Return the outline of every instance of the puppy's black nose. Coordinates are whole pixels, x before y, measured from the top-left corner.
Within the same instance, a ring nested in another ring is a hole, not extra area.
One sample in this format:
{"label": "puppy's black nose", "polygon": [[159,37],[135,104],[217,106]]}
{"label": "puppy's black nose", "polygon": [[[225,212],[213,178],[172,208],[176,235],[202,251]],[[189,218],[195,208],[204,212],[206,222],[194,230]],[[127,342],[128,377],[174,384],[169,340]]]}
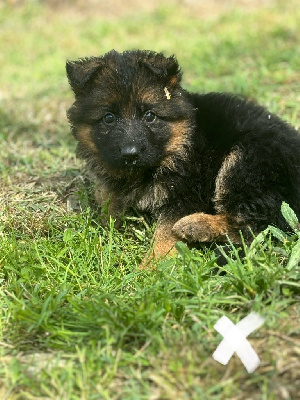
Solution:
{"label": "puppy's black nose", "polygon": [[139,156],[139,152],[137,147],[133,145],[134,146],[127,146],[121,149],[121,155],[125,162],[132,162],[130,163],[137,161],[137,160]]}

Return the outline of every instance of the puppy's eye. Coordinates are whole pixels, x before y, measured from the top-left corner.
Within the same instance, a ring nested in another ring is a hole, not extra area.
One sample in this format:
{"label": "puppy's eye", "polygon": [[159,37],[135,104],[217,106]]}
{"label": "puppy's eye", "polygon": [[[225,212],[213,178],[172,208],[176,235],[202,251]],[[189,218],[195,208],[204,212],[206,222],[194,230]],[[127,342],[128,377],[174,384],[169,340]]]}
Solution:
{"label": "puppy's eye", "polygon": [[105,124],[109,125],[113,124],[116,120],[116,119],[115,115],[111,113],[108,113],[104,115],[103,120]]}
{"label": "puppy's eye", "polygon": [[147,123],[151,123],[155,121],[156,119],[156,115],[155,113],[151,111],[147,111],[144,115],[144,119]]}

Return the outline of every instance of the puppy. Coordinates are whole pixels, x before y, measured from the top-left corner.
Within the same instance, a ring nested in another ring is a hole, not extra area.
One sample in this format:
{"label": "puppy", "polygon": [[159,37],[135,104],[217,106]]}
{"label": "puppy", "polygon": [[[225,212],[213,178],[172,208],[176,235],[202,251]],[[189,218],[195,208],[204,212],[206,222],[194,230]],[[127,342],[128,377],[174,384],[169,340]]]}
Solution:
{"label": "puppy", "polygon": [[113,50],[101,57],[94,57],[67,62],[66,67],[68,79],[75,96],[75,102],[67,112],[73,133],[78,142],[78,154],[86,160],[97,181],[96,197],[102,205],[109,202],[109,213],[116,219],[130,207],[149,213],[158,221],[154,239],[153,257],[163,256],[173,249],[176,241],[182,240],[191,244],[199,242],[225,242],[229,239],[235,243],[240,243],[242,234],[246,241],[271,224],[283,229],[288,228],[280,212],[282,201],[287,202],[300,217],[300,139],[295,129],[262,107],[239,97],[224,93],[197,94],[188,92],[180,86],[181,72],[175,56],[167,57],[155,52],[138,50],[119,53]]}

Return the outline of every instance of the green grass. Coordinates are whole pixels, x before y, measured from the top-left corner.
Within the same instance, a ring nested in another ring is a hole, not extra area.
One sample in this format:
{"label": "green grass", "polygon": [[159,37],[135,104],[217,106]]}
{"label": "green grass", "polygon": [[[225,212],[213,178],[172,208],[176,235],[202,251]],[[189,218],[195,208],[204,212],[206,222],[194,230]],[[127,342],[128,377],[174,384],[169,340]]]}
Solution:
{"label": "green grass", "polygon": [[[135,48],[145,48],[176,55],[183,69],[185,87],[203,92],[214,91],[231,91],[252,97],[296,126],[300,123],[299,95],[300,89],[299,7],[296,1],[266,1],[255,7],[243,2],[226,7],[219,2],[182,3],[176,0],[167,2],[139,3],[130,7],[103,5],[49,7],[32,1],[16,7],[0,2],[0,135],[1,139],[0,158],[0,399],[81,399],[221,399],[295,399],[300,392],[300,309],[299,228],[293,214],[285,204],[282,209],[294,232],[289,235],[272,228],[258,236],[251,245],[244,247],[245,258],[232,245],[222,264],[217,260],[217,249],[203,247],[197,250],[190,250],[178,243],[178,256],[158,262],[156,271],[142,271],[137,268],[149,246],[154,227],[140,216],[128,216],[120,230],[115,230],[113,221],[105,228],[101,227],[99,213],[92,194],[92,183],[83,165],[75,157],[75,145],[64,113],[73,101],[65,74],[65,60],[101,54],[113,48],[120,51]],[[250,335],[250,341],[263,363],[250,375],[235,355],[226,367],[213,360],[212,355],[222,338],[212,327],[225,314],[235,323],[254,310],[265,317],[265,324]]]}

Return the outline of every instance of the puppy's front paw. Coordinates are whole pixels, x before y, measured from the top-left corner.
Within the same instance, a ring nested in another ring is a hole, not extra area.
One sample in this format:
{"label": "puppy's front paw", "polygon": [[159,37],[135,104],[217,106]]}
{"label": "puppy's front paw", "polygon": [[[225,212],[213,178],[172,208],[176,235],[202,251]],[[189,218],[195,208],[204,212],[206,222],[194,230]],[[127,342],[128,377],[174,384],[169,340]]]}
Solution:
{"label": "puppy's front paw", "polygon": [[208,229],[202,225],[200,219],[194,215],[189,215],[182,218],[174,224],[173,229],[172,227],[172,232],[181,239],[188,241],[188,242],[207,241],[208,235],[204,232]]}
{"label": "puppy's front paw", "polygon": [[191,242],[210,242],[221,238],[226,236],[227,226],[223,216],[216,215],[212,215],[201,213],[195,213],[182,218],[175,223],[172,229],[173,234],[186,241]]}

